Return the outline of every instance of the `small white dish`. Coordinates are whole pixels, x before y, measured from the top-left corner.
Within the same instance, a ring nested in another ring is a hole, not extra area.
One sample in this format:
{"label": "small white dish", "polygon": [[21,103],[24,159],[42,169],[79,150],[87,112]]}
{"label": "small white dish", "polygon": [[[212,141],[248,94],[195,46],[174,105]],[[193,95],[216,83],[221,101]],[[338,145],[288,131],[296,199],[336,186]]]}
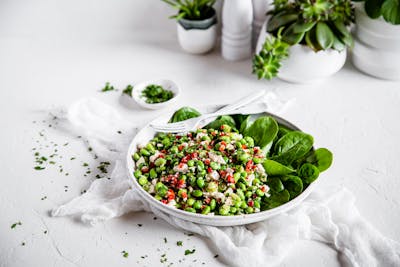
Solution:
{"label": "small white dish", "polygon": [[[171,80],[163,79],[156,79],[154,80],[150,80],[141,82],[136,85],[132,91],[132,97],[135,101],[136,103],[142,107],[155,110],[164,108],[174,103],[177,99],[180,93],[180,90],[176,83]],[[173,94],[173,98],[167,101],[160,103],[151,104],[146,102],[146,98],[142,95],[143,90],[145,90],[147,86],[152,85],[152,84],[161,86],[166,90],[170,90]]]}

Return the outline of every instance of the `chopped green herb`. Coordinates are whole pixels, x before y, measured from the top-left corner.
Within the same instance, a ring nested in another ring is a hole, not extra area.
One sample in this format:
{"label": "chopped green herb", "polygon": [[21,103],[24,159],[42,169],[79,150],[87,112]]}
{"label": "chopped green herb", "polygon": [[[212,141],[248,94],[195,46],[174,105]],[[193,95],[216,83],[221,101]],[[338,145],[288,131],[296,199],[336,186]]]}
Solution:
{"label": "chopped green herb", "polygon": [[142,224],[136,224],[140,227],[142,227]]}
{"label": "chopped green herb", "polygon": [[120,131],[117,131],[118,134],[122,134],[122,131],[118,130]]}
{"label": "chopped green herb", "polygon": [[70,143],[67,142],[62,145],[65,146],[66,146]]}
{"label": "chopped green herb", "polygon": [[166,254],[162,254],[164,255],[161,255],[160,262],[163,263],[167,262]]}
{"label": "chopped green herb", "polygon": [[47,158],[43,156],[40,158],[42,161],[47,161]]}
{"label": "chopped green herb", "polygon": [[39,152],[35,152],[34,156],[39,156]]}
{"label": "chopped green herb", "polygon": [[14,229],[18,224],[19,226],[23,224],[19,221],[20,222],[17,222],[11,225],[11,229]]}
{"label": "chopped green herb", "polygon": [[57,163],[54,161],[48,161],[50,162],[48,163],[53,165]]}
{"label": "chopped green herb", "polygon": [[127,86],[122,92],[123,94],[127,94],[128,96],[132,97],[132,93],[133,87],[132,85],[127,85]]}
{"label": "chopped green herb", "polygon": [[89,166],[89,164],[87,163],[83,163],[84,168],[85,167]]}
{"label": "chopped green herb", "polygon": [[168,238],[164,237],[164,243],[167,243],[167,239]]}
{"label": "chopped green herb", "polygon": [[217,254],[213,256],[215,257],[213,258],[218,258],[220,256]]}
{"label": "chopped green herb", "polygon": [[43,200],[47,199],[47,196],[45,196],[40,199]]}
{"label": "chopped green herb", "polygon": [[75,157],[71,157],[70,160],[75,160],[76,158]]}
{"label": "chopped green herb", "polygon": [[182,246],[183,244],[183,242],[182,241],[178,241],[176,242],[177,246]]}
{"label": "chopped green herb", "polygon": [[21,246],[25,246],[25,244],[27,243],[23,242],[22,241]]}
{"label": "chopped green herb", "polygon": [[123,256],[123,257],[127,258],[129,255],[129,253],[128,252],[124,250],[124,251],[121,252]]}
{"label": "chopped green herb", "polygon": [[48,231],[46,230],[42,233],[47,234]]}
{"label": "chopped green herb", "polygon": [[173,98],[173,92],[169,90],[164,89],[163,87],[159,85],[152,84],[150,85],[149,85],[143,90],[141,95],[145,98],[145,102],[150,104],[161,103],[169,100]]}
{"label": "chopped green herb", "polygon": [[93,150],[92,147],[88,147],[88,151],[91,152]]}
{"label": "chopped green herb", "polygon": [[186,255],[193,254],[195,251],[195,249],[189,250],[190,249],[186,249],[184,255]]}
{"label": "chopped green herb", "polygon": [[111,86],[109,82],[106,82],[105,86],[101,89],[101,92],[116,91],[116,90],[112,85]]}
{"label": "chopped green herb", "polygon": [[45,167],[39,166],[35,166],[34,169],[37,170],[41,170],[45,169]]}

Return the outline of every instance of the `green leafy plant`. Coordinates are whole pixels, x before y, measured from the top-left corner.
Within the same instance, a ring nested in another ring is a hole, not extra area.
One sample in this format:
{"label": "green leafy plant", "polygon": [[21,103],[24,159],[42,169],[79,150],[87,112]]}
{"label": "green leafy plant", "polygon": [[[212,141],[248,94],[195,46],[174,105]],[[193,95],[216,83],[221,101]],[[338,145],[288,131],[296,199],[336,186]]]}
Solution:
{"label": "green leafy plant", "polygon": [[209,18],[213,16],[215,11],[214,12],[213,6],[216,0],[161,0],[174,8],[178,10],[178,14],[169,17],[178,20],[182,19],[182,18],[190,20],[201,20]]}
{"label": "green leafy plant", "polygon": [[353,45],[353,40],[350,32],[348,28],[354,20],[354,8],[350,0],[274,0],[274,9],[269,12],[270,17],[267,24],[267,32],[271,35],[266,40],[260,52],[253,57],[253,73],[257,74],[259,79],[263,78],[270,79],[276,76],[281,66],[281,61],[285,59],[289,56],[289,47],[297,44],[306,45],[316,52],[322,50],[332,49],[340,51]]}
{"label": "green leafy plant", "polygon": [[400,25],[400,1],[398,0],[365,0],[365,10],[367,14],[370,18],[375,19],[381,16],[382,16],[385,21],[392,24],[396,25]]}

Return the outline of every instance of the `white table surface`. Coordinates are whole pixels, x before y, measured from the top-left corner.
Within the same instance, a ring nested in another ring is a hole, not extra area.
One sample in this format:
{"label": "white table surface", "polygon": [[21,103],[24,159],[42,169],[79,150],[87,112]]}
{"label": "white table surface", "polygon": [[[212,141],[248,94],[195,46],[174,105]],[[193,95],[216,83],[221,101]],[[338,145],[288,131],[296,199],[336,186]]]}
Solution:
{"label": "white table surface", "polygon": [[[334,165],[321,178],[320,187],[344,185],[356,195],[358,209],[376,228],[392,239],[400,240],[400,209],[399,205],[400,171],[400,83],[378,80],[358,72],[349,63],[338,73],[320,84],[299,86],[276,80],[272,82],[258,81],[251,73],[251,61],[229,62],[222,59],[218,50],[203,56],[185,54],[178,46],[174,21],[166,19],[173,11],[159,0],[68,1],[40,0],[34,1],[0,0],[0,112],[1,116],[0,145],[1,178],[0,195],[0,266],[163,266],[171,263],[175,266],[222,266],[204,238],[189,236],[147,213],[130,214],[90,228],[71,218],[50,218],[48,212],[53,208],[79,195],[94,177],[94,172],[84,178],[85,169],[82,165],[86,161],[94,171],[96,162],[81,140],[62,132],[48,115],[47,109],[52,106],[65,106],[83,97],[92,96],[112,105],[132,121],[141,122],[154,118],[163,111],[145,111],[136,107],[130,108],[120,103],[119,92],[100,93],[99,89],[108,81],[119,88],[148,78],[163,77],[175,80],[182,87],[182,95],[176,106],[228,103],[252,92],[264,89],[274,89],[283,98],[296,100],[285,114],[286,118],[315,136],[316,145],[331,148],[335,157]],[[298,243],[281,266],[339,266],[336,252],[325,245],[307,241]],[[36,148],[44,155],[50,155],[55,143],[59,145],[57,164],[36,172],[32,148]],[[184,249],[197,249],[193,255],[184,256]],[[159,263],[163,253],[169,260],[165,263]],[[129,258],[122,257],[122,250],[129,252]],[[11,225],[19,221],[23,224],[11,229]],[[178,240],[184,241],[182,248],[175,245]],[[59,165],[63,166],[63,172],[59,173]]]}

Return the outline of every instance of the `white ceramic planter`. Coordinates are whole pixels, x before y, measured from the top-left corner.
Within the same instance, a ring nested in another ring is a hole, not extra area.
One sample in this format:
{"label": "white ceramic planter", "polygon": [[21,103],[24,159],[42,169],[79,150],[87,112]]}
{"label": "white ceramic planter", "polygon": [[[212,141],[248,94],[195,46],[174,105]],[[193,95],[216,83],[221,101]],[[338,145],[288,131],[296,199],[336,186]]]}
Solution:
{"label": "white ceramic planter", "polygon": [[217,27],[215,24],[207,29],[191,29],[187,30],[177,23],[177,31],[179,43],[183,50],[189,53],[196,54],[202,54],[211,51],[215,46],[217,38]]}
{"label": "white ceramic planter", "polygon": [[386,22],[383,18],[373,19],[369,18],[365,12],[363,4],[359,3],[356,6],[356,26],[354,31],[355,39],[355,44],[352,53],[352,62],[354,66],[366,74],[383,79],[394,80],[400,80],[400,25],[393,25]]}
{"label": "white ceramic planter", "polygon": [[359,40],[365,44],[375,48],[382,49],[386,49],[400,51],[400,25],[393,25],[387,22],[381,17],[377,19],[373,19],[369,18],[364,9],[364,4],[358,3],[355,8],[356,24],[354,33]]}
{"label": "white ceramic planter", "polygon": [[[343,66],[345,62],[347,54],[345,50],[341,52],[331,49],[324,51],[315,52],[307,46],[299,45],[290,46],[289,53],[289,58],[283,61],[277,77],[288,82],[301,83],[310,83],[325,79],[339,71]],[[266,23],[264,23],[260,33],[256,48],[256,53],[258,53],[261,49],[266,37],[270,35],[266,31]]]}
{"label": "white ceramic planter", "polygon": [[182,19],[177,22],[177,31],[178,39],[179,43],[183,50],[189,53],[198,54],[202,54],[211,51],[215,46],[217,39],[217,17],[214,9],[214,15],[207,19],[199,21],[193,20]]}

